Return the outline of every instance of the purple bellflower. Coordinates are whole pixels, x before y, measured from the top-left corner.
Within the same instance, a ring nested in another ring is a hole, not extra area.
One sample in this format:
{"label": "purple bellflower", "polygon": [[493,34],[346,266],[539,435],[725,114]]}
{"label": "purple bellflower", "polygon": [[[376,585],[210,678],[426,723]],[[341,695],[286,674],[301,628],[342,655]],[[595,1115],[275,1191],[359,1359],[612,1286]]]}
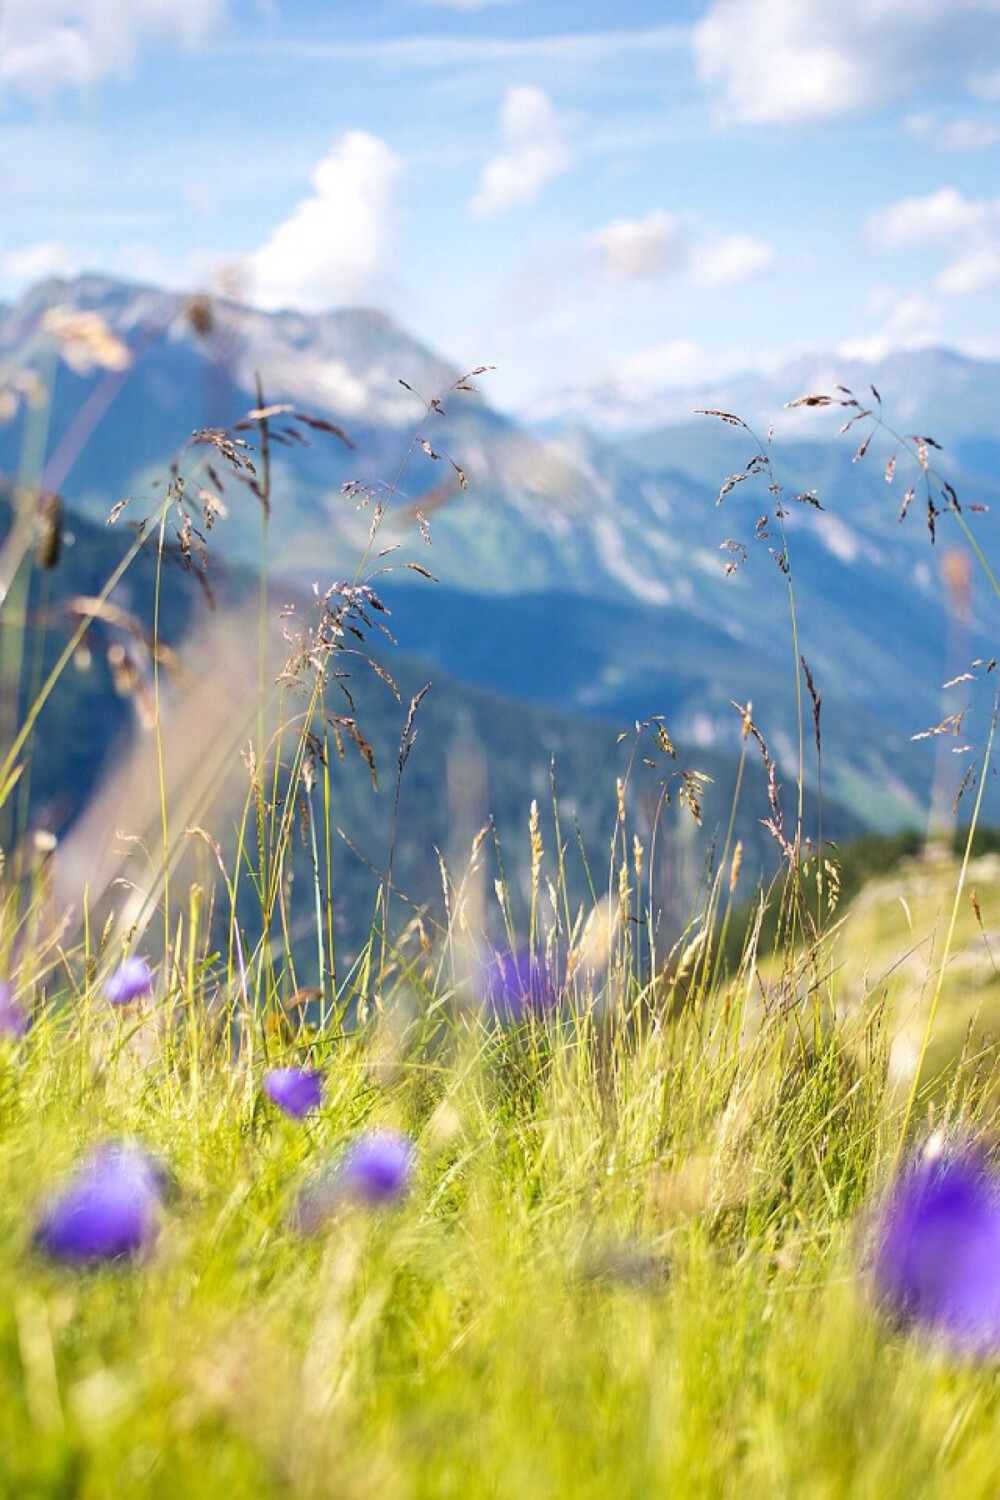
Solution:
{"label": "purple bellflower", "polygon": [[105,983],[104,992],[107,999],[112,1005],[123,1006],[148,995],[153,987],[153,977],[146,959],[136,954],[125,958],[122,962],[108,977]]}
{"label": "purple bellflower", "polygon": [[906,1167],[891,1189],[879,1215],[872,1272],[875,1294],[905,1323],[923,1326],[954,1346],[974,1353],[1000,1352],[1000,1180],[978,1154],[954,1152],[948,1156],[919,1160]]}
{"label": "purple bellflower", "polygon": [[401,1199],[408,1189],[415,1164],[415,1148],[409,1136],[389,1129],[378,1129],[355,1137],[339,1159],[328,1164],[306,1181],[299,1193],[292,1215],[292,1221],[298,1229],[307,1233],[315,1231],[344,1203],[353,1202],[372,1208],[390,1204]]}
{"label": "purple bellflower", "polygon": [[97,1149],[81,1163],[68,1183],[47,1202],[33,1232],[36,1245],[55,1259],[70,1262],[93,1262],[130,1257],[149,1247],[155,1237],[164,1183],[164,1171],[139,1146],[126,1142],[108,1142]]}
{"label": "purple bellflower", "polygon": [[294,1067],[282,1067],[269,1070],[264,1074],[262,1085],[264,1092],[271,1102],[291,1117],[300,1119],[319,1106],[321,1102],[322,1074],[316,1071]]}
{"label": "purple bellflower", "polygon": [[407,1190],[414,1166],[415,1156],[413,1144],[407,1136],[393,1130],[377,1129],[357,1137],[346,1150],[339,1165],[339,1177],[342,1190],[346,1196],[371,1205],[378,1205],[400,1198]]}
{"label": "purple bellflower", "polygon": [[8,980],[0,980],[0,1037],[5,1037],[13,1041],[19,1040],[25,1033],[30,1023],[30,1018],[26,1010],[17,997],[13,984]]}

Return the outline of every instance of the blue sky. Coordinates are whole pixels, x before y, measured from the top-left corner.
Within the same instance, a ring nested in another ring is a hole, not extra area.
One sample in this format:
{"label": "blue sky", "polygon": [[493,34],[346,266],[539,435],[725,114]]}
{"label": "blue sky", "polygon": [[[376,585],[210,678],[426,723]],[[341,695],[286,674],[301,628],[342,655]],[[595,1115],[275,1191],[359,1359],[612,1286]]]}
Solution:
{"label": "blue sky", "polygon": [[0,13],[0,294],[8,299],[44,273],[89,268],[182,288],[226,286],[265,306],[377,305],[458,364],[495,363],[488,393],[498,404],[542,414],[578,398],[583,412],[605,392],[656,391],[818,350],[871,355],[931,343],[1000,356],[1000,0],[691,0],[687,3],[502,0],[4,0]]}

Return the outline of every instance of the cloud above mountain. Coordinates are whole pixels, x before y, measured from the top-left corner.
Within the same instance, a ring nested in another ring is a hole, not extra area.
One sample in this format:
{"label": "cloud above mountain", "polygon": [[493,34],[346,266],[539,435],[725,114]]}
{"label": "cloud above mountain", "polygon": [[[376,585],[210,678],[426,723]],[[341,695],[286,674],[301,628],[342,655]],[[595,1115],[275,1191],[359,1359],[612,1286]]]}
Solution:
{"label": "cloud above mountain", "polygon": [[53,276],[70,276],[78,270],[76,258],[70,246],[60,241],[44,241],[4,252],[0,241],[0,278],[4,283],[20,287]]}
{"label": "cloud above mountain", "polygon": [[393,192],[400,170],[400,159],[381,139],[365,131],[351,130],[343,134],[312,172],[312,192],[301,200],[245,264],[253,298],[263,308],[294,307],[318,312],[363,298],[389,258]]}

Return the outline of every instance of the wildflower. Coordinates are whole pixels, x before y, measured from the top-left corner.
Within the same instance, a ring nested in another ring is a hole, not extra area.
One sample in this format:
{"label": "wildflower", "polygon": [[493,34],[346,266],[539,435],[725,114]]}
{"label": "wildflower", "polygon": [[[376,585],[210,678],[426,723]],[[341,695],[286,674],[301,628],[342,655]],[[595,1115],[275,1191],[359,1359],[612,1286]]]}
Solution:
{"label": "wildflower", "polygon": [[556,999],[556,992],[552,977],[544,961],[527,948],[497,953],[486,969],[483,980],[483,1010],[488,1017],[517,1024],[525,1019],[529,1013],[538,1014],[552,1007]]}
{"label": "wildflower", "polygon": [[55,1259],[71,1262],[96,1261],[129,1257],[148,1247],[155,1236],[164,1182],[163,1170],[138,1146],[127,1142],[108,1142],[97,1149],[83,1162],[67,1185],[50,1199],[40,1216],[34,1231],[35,1244]]}
{"label": "wildflower", "polygon": [[382,1128],[357,1137],[344,1154],[339,1167],[339,1175],[341,1186],[346,1195],[370,1204],[380,1204],[401,1197],[408,1187],[414,1164],[415,1153],[411,1140],[405,1134]]}
{"label": "wildflower", "polygon": [[29,1026],[29,1016],[17,997],[12,983],[8,980],[0,980],[0,1036],[16,1041],[23,1036]]}
{"label": "wildflower", "polygon": [[105,996],[112,1005],[121,1006],[148,995],[153,988],[153,977],[146,959],[140,956],[134,955],[125,958],[118,968],[109,975],[105,983],[104,990]]}
{"label": "wildflower", "polygon": [[1000,1180],[977,1154],[953,1154],[938,1158],[925,1158],[908,1166],[892,1187],[880,1213],[872,1271],[876,1294],[905,1322],[922,1325],[957,1346],[977,1352],[1000,1349]]}
{"label": "wildflower", "polygon": [[299,1193],[292,1214],[292,1221],[301,1232],[314,1232],[344,1202],[355,1202],[370,1207],[386,1205],[402,1198],[408,1189],[415,1162],[415,1150],[411,1139],[404,1134],[388,1129],[378,1129],[356,1137],[338,1160],[328,1164],[306,1181]]}
{"label": "wildflower", "polygon": [[312,1110],[319,1107],[321,1100],[322,1074],[316,1071],[294,1067],[273,1068],[264,1074],[262,1082],[263,1090],[272,1103],[293,1118],[302,1118]]}

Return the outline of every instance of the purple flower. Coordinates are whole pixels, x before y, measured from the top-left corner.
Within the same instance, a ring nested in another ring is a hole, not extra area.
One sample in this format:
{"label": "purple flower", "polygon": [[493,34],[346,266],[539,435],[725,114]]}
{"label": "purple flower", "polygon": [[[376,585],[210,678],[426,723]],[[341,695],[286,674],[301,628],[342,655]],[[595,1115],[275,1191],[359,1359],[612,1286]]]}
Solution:
{"label": "purple flower", "polygon": [[415,1149],[409,1136],[387,1129],[378,1129],[356,1137],[338,1160],[327,1165],[306,1181],[299,1194],[292,1213],[292,1221],[301,1232],[314,1232],[344,1202],[356,1202],[373,1208],[401,1199],[407,1191],[415,1164]]}
{"label": "purple flower", "polygon": [[316,1071],[292,1067],[273,1068],[265,1073],[262,1082],[264,1092],[273,1103],[287,1114],[297,1119],[302,1118],[312,1110],[319,1107],[321,1100],[322,1074]]}
{"label": "purple flower", "polygon": [[16,1041],[22,1037],[28,1028],[30,1018],[24,1007],[17,998],[12,983],[7,980],[0,980],[0,1036]]}
{"label": "purple flower", "polygon": [[497,953],[485,970],[482,993],[484,1014],[497,1020],[519,1023],[530,1013],[538,1014],[552,1008],[557,998],[552,976],[543,960],[526,947]]}
{"label": "purple flower", "polygon": [[148,1247],[155,1236],[164,1181],[162,1169],[138,1146],[125,1142],[110,1142],[96,1149],[79,1167],[65,1187],[51,1198],[38,1219],[34,1233],[34,1242],[56,1260],[83,1262],[129,1257]]}
{"label": "purple flower", "polygon": [[905,1322],[923,1325],[956,1345],[979,1352],[1000,1350],[1000,1182],[979,1155],[970,1152],[917,1161],[905,1169],[890,1190],[879,1217],[872,1271],[876,1294]]}
{"label": "purple flower", "polygon": [[339,1179],[344,1194],[374,1206],[401,1197],[408,1187],[415,1161],[413,1142],[406,1135],[387,1129],[379,1129],[357,1137],[345,1151],[339,1166]]}
{"label": "purple flower", "polygon": [[121,1006],[148,995],[153,988],[153,977],[146,959],[136,954],[125,958],[118,968],[109,975],[105,983],[104,990],[105,996],[112,1005]]}

